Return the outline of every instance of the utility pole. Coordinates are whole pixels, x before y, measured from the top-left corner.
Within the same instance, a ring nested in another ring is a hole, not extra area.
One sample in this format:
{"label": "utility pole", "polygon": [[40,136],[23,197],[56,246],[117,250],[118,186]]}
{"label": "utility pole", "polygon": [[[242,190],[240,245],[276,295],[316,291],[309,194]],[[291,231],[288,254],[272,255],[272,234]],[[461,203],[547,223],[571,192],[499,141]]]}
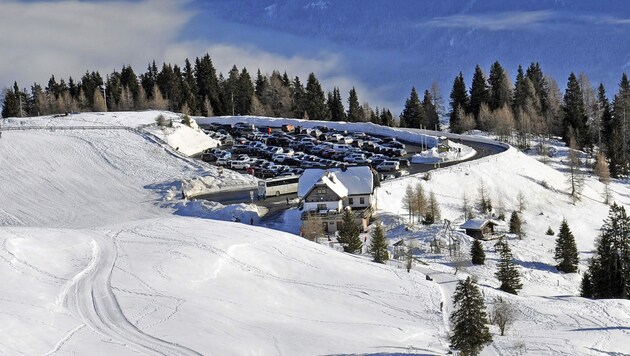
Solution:
{"label": "utility pole", "polygon": [[232,112],[232,116],[234,116],[234,95],[232,90],[231,94],[231,98]]}

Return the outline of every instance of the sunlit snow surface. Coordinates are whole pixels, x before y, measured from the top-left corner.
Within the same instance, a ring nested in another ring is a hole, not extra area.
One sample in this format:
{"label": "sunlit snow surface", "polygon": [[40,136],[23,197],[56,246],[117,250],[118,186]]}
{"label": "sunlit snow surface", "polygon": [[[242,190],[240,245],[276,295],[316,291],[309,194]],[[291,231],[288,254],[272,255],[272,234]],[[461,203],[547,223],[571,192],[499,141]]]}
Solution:
{"label": "sunlit snow surface", "polygon": [[[5,131],[0,139],[0,279],[3,285],[0,297],[0,354],[118,355],[137,354],[295,355],[400,353],[443,354],[448,351],[446,315],[440,312],[440,302],[446,314],[452,309],[449,300],[457,279],[476,274],[488,304],[499,293],[493,276],[496,259],[491,242],[486,242],[487,265],[475,267],[467,265],[456,276],[447,253],[421,255],[425,263],[409,273],[393,264],[386,266],[370,263],[369,258],[346,255],[289,234],[243,224],[180,216],[201,214],[198,206],[182,214],[190,204],[180,200],[181,182],[201,175],[218,177],[215,168],[186,157],[164,143],[165,137],[153,128],[134,130],[153,121],[158,112],[141,113],[83,114],[73,119],[22,119],[26,124],[60,126],[99,124],[129,126],[136,129]],[[546,165],[513,149],[500,154],[432,172],[429,182],[413,176],[384,183],[378,194],[379,218],[387,223],[391,240],[414,239],[422,249],[438,227],[405,229],[400,223],[405,214],[400,204],[406,185],[422,182],[426,190],[436,192],[444,217],[461,224],[461,199],[464,191],[473,202],[482,179],[497,209],[514,210],[519,190],[528,198],[524,216],[527,238],[509,240],[523,276],[524,288],[518,297],[502,295],[517,307],[517,321],[504,338],[492,327],[495,342],[484,350],[484,354],[574,355],[628,352],[630,313],[629,301],[591,301],[576,297],[581,276],[558,274],[553,267],[554,237],[544,235],[549,225],[557,232],[561,219],[566,217],[577,241],[583,271],[608,208],[602,202],[602,184],[588,177],[583,199],[574,205],[568,196],[561,162],[567,150],[558,144],[559,155]],[[613,182],[614,199],[623,204],[630,203],[627,184]],[[240,185],[237,175],[225,179]],[[18,119],[2,126],[22,125]],[[425,280],[424,274],[430,274],[435,282]]]}

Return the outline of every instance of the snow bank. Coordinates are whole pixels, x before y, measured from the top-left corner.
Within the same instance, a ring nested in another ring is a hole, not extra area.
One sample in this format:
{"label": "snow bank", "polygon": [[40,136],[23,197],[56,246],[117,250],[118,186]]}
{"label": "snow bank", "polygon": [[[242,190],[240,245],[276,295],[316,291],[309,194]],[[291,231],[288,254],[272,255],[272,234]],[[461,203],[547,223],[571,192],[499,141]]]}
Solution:
{"label": "snow bank", "polygon": [[208,136],[195,125],[188,126],[178,122],[174,122],[172,127],[165,127],[161,128],[156,126],[146,127],[145,130],[155,135],[164,141],[170,146],[176,150],[188,156],[190,156],[202,153],[206,149],[220,146],[220,142]]}
{"label": "snow bank", "polygon": [[434,147],[420,153],[412,156],[411,161],[413,163],[431,164],[441,162],[454,162],[466,160],[475,156],[477,152],[473,148],[458,143],[450,142],[449,146],[453,149],[445,152],[439,152],[437,147]]}

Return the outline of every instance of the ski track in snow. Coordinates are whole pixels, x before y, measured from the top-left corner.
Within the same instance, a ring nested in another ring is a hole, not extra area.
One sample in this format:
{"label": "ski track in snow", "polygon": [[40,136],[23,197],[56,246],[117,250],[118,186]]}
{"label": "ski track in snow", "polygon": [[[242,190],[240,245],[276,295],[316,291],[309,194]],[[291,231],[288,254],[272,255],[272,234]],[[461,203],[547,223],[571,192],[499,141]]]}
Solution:
{"label": "ski track in snow", "polygon": [[85,269],[77,274],[68,287],[64,302],[65,307],[82,320],[84,324],[113,342],[118,342],[137,351],[152,355],[200,355],[198,352],[177,344],[146,334],[131,323],[124,315],[113,292],[111,284],[111,275],[118,256],[118,250],[114,241],[115,237],[107,236],[94,232],[89,235],[94,240],[92,261]]}

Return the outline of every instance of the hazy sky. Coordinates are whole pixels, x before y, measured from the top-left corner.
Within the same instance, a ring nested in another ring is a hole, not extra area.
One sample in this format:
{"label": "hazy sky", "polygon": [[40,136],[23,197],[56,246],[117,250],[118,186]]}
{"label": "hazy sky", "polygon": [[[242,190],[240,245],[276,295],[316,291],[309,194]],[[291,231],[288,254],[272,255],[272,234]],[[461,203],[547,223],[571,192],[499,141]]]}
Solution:
{"label": "hazy sky", "polygon": [[[274,69],[286,70],[292,76],[299,75],[304,81],[310,72],[315,72],[323,83],[326,89],[331,89],[333,85],[341,87],[343,94],[356,85],[362,100],[383,104],[375,90],[369,90],[359,79],[348,74],[340,54],[330,49],[305,53],[302,48],[293,50],[290,46],[281,46],[282,42],[294,42],[283,37],[281,33],[250,31],[244,36],[239,36],[243,31],[230,31],[231,24],[212,17],[211,10],[198,8],[200,2],[179,0],[101,1],[31,1],[0,0],[0,7],[0,53],[0,87],[10,86],[16,80],[21,87],[29,86],[35,81],[45,86],[52,73],[58,78],[66,79],[70,76],[77,79],[88,70],[98,70],[103,76],[115,69],[119,71],[124,64],[131,64],[138,75],[143,72],[151,60],[155,59],[158,65],[164,61],[182,65],[185,58],[193,59],[209,52],[218,70],[225,74],[234,63],[241,69],[244,65],[252,74],[259,68],[268,74]],[[255,41],[261,36],[278,38],[279,45],[272,49],[260,48]]]}
{"label": "hazy sky", "polygon": [[[468,85],[475,65],[479,64],[486,72],[494,61],[500,61],[513,78],[520,63],[525,66],[534,61],[540,61],[544,72],[557,80],[563,90],[570,72],[586,72],[595,86],[602,80],[610,93],[615,91],[622,72],[630,70],[630,3],[626,0],[608,0],[605,5],[587,0],[568,2],[537,0],[505,2],[501,0],[465,1],[455,0],[402,0],[394,2],[374,0],[339,0],[334,10],[344,9],[337,19],[327,12],[295,12],[276,19],[265,13],[274,0],[240,0],[237,7],[229,0],[216,3],[230,8],[230,16],[218,14],[212,2],[201,0],[94,0],[90,1],[0,0],[0,89],[12,85],[15,80],[24,88],[35,82],[46,85],[51,74],[66,79],[70,76],[78,80],[88,70],[98,70],[103,76],[130,63],[138,75],[145,71],[149,61],[183,64],[185,58],[193,59],[209,52],[219,72],[227,73],[233,64],[240,68],[246,67],[253,75],[259,68],[264,74],[276,69],[300,77],[304,83],[309,73],[314,71],[327,91],[339,86],[344,99],[352,86],[356,87],[360,101],[399,112],[413,85],[421,92],[430,87],[432,81],[438,81],[446,100],[454,77],[462,70]],[[247,17],[238,12],[243,9],[251,10]],[[287,33],[273,28],[289,28]],[[304,6],[297,2],[285,4]],[[308,32],[311,24],[316,30]],[[315,16],[310,19],[299,16]]]}

